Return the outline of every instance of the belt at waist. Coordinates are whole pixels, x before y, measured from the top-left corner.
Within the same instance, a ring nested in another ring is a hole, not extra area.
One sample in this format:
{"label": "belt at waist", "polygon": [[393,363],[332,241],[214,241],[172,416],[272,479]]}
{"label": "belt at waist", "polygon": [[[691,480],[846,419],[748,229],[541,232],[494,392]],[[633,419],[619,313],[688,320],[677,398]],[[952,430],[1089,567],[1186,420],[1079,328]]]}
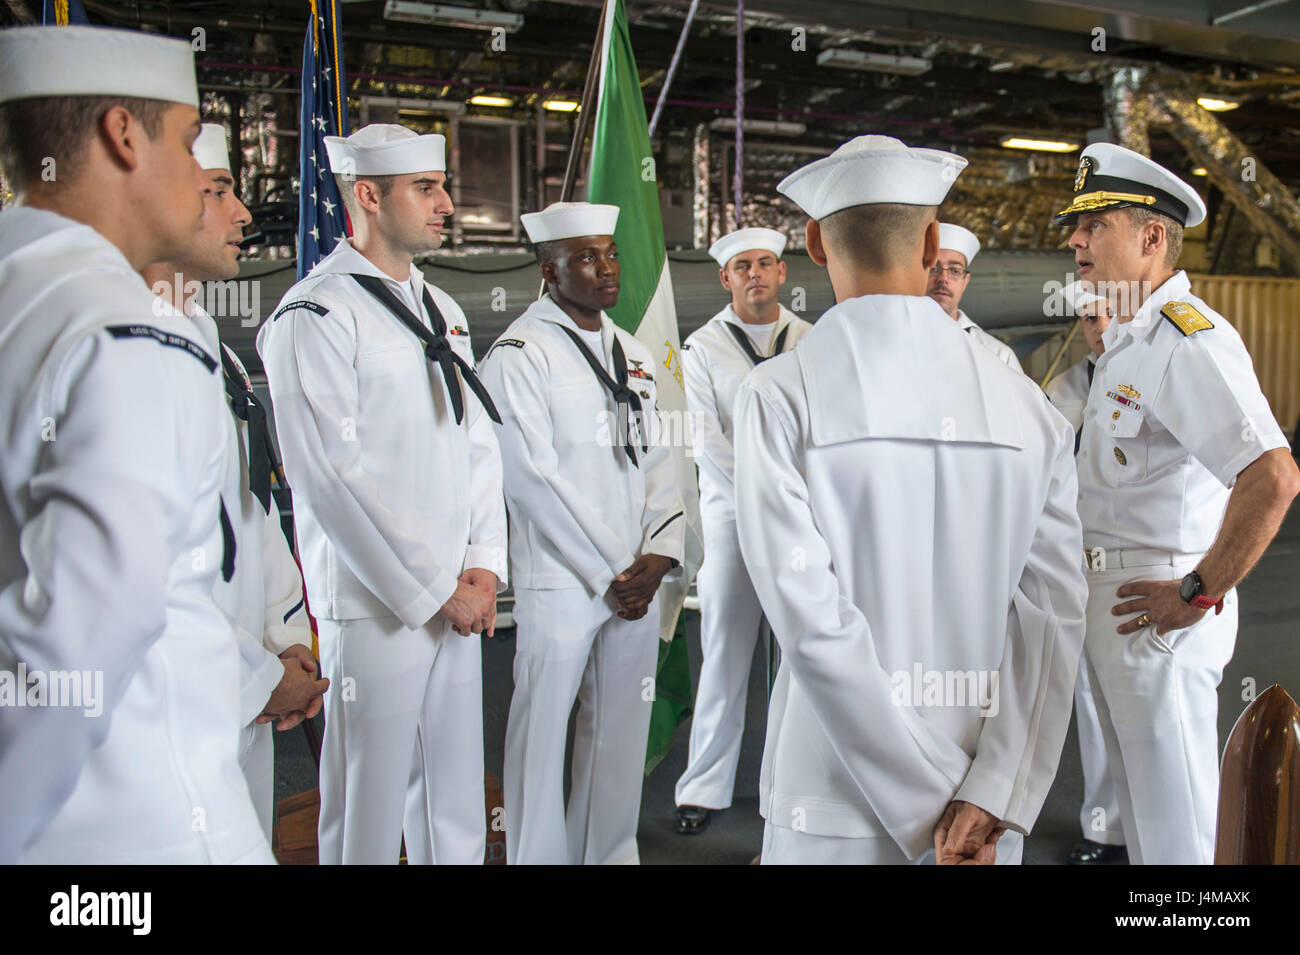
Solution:
{"label": "belt at waist", "polygon": [[1102,571],[1141,567],[1162,566],[1173,566],[1197,561],[1203,555],[1195,554],[1186,554],[1148,548],[1115,548],[1096,547],[1084,549],[1084,556],[1087,569],[1091,571]]}

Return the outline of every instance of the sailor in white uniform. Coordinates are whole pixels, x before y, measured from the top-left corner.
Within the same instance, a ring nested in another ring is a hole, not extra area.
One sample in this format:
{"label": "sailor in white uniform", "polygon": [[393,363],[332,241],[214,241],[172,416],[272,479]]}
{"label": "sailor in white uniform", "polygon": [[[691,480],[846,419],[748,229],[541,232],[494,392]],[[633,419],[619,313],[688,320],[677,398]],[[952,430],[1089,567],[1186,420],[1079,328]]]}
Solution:
{"label": "sailor in white uniform", "polygon": [[808,254],[827,269],[838,301],[792,351],[764,363],[741,384],[736,411],[736,511],[743,558],[783,654],[770,706],[759,801],[765,820],[763,863],[1016,862],[1052,782],[1065,736],[1083,631],[1084,582],[1071,428],[1028,377],[1013,372],[967,335],[953,335],[950,317],[923,293],[940,245],[934,213],[966,161],[948,152],[908,147],[889,136],[861,136],[785,178],[777,188],[806,212]]}
{"label": "sailor in white uniform", "polygon": [[[503,415],[500,439],[505,468],[517,634],[512,697],[505,744],[504,781],[508,863],[606,864],[639,862],[636,837],[659,640],[658,586],[669,573],[680,574],[684,543],[684,508],[669,449],[661,443],[652,352],[604,314],[617,303],[620,273],[614,236],[618,207],[586,203],[557,203],[521,218],[529,237],[536,244],[547,292],[508,327],[485,356],[482,374]],[[567,725],[576,698],[578,705],[572,760],[572,786],[566,813],[562,783]]]}
{"label": "sailor in white uniform", "polygon": [[445,218],[454,211],[445,187],[444,136],[416,134],[398,125],[369,125],[347,138],[326,137],[330,161],[347,205],[355,237],[341,243],[292,289],[259,333],[258,346],[268,377],[286,475],[294,494],[295,520],[309,602],[317,619],[322,671],[330,679],[321,767],[320,862],[397,864],[403,835],[411,864],[482,864],[486,847],[480,634],[494,633],[496,593],[505,586],[506,525],[492,402],[476,377],[465,314],[449,296],[425,281],[412,256],[439,247]]}
{"label": "sailor in white uniform", "polygon": [[200,128],[191,44],[128,31],[69,26],[0,30],[0,153],[17,204],[0,213],[0,787],[4,803],[0,863],[78,864],[274,862],[239,768],[239,653],[230,622],[212,599],[214,582],[231,576],[237,554],[221,492],[229,426],[218,363],[187,318],[153,296],[138,272],[146,263],[184,255],[201,223],[205,178],[189,150]]}
{"label": "sailor in white uniform", "polygon": [[690,734],[688,766],[676,784],[677,832],[694,835],[707,827],[712,811],[730,807],[743,732],[750,667],[762,625],[762,610],[742,561],[735,526],[734,487],[734,401],[740,383],[756,365],[793,347],[812,326],[779,304],[779,291],[786,279],[786,265],[781,259],[787,237],[766,228],[746,228],[725,235],[711,246],[709,253],[718,262],[720,280],[732,301],[683,343],[682,362],[699,474],[705,560],[697,578],[701,612],[701,644],[703,655]]}
{"label": "sailor in white uniform", "polygon": [[227,473],[222,492],[233,522],[237,556],[233,579],[218,582],[213,595],[234,624],[240,646],[242,721],[240,763],[268,840],[272,837],[274,792],[273,751],[270,722],[278,718],[277,729],[286,730],[319,712],[328,680],[317,680],[317,664],[311,653],[311,631],[304,605],[302,577],[281,528],[279,512],[271,495],[272,474],[277,470],[264,412],[240,360],[219,339],[217,323],[200,302],[202,282],[234,279],[238,274],[238,244],[251,217],[236,194],[225,127],[204,123],[192,151],[211,183],[204,195],[205,210],[202,226],[185,258],[151,264],[141,272],[151,289],[193,320],[211,353],[219,355],[231,417],[227,435],[229,447]]}
{"label": "sailor in white uniform", "polygon": [[[1066,861],[1070,864],[1111,864],[1127,861],[1121,816],[1086,665],[1080,665],[1075,688],[1075,713],[1084,784],[1084,796],[1080,816],[1083,838],[1069,853]],[[1077,455],[1083,417],[1098,359],[1104,350],[1103,335],[1110,322],[1106,298],[1093,293],[1084,283],[1073,282],[1060,292],[1061,300],[1069,306],[1064,313],[1076,315],[1089,349],[1085,357],[1046,383],[1044,391],[1075,429],[1075,449]]]}
{"label": "sailor in white uniform", "polygon": [[1079,278],[1106,296],[1112,316],[1086,406],[1078,458],[1081,514],[1089,571],[1086,656],[1091,684],[1119,798],[1130,860],[1135,864],[1209,864],[1213,857],[1218,797],[1217,686],[1235,645],[1238,609],[1235,587],[1263,553],[1300,487],[1300,474],[1255,376],[1250,357],[1232,325],[1191,292],[1188,276],[1176,267],[1184,227],[1202,222],[1206,208],[1194,189],[1148,158],[1113,144],[1098,143],[1083,152],[1072,202],[1055,220],[1076,226],[1069,240]]}
{"label": "sailor in white uniform", "polygon": [[940,304],[949,317],[956,321],[959,328],[989,350],[1005,364],[1018,371],[1023,370],[1014,350],[973,322],[959,306],[971,278],[970,267],[981,246],[977,237],[966,228],[953,224],[939,223],[940,251],[936,262],[930,269],[926,294]]}

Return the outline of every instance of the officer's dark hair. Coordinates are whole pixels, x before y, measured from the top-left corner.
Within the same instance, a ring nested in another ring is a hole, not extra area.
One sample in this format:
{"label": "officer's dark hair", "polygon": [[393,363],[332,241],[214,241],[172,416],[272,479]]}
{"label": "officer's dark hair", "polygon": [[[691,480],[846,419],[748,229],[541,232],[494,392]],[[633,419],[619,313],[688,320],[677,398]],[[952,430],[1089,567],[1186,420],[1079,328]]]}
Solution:
{"label": "officer's dark hair", "polygon": [[164,115],[172,103],[162,100],[117,96],[59,96],[19,99],[0,104],[0,173],[15,196],[21,196],[50,169],[49,160],[53,159],[54,181],[70,182],[76,177],[84,154],[106,112],[114,106],[121,106],[140,123],[150,140],[156,140],[161,133]]}
{"label": "officer's dark hair", "polygon": [[887,203],[854,206],[837,212],[819,221],[824,245],[830,246],[839,257],[859,268],[873,272],[888,272],[915,255],[922,243],[926,226],[935,219],[936,207]]}
{"label": "officer's dark hair", "polygon": [[1184,235],[1184,227],[1171,217],[1145,208],[1131,206],[1125,208],[1131,223],[1139,230],[1148,223],[1158,221],[1165,225],[1167,240],[1165,263],[1171,269],[1176,267],[1181,251]]}
{"label": "officer's dark hair", "polygon": [[353,186],[357,180],[363,179],[374,184],[380,197],[386,197],[391,194],[397,179],[397,175],[367,175],[345,176],[335,173],[334,178],[346,209],[350,217],[355,219],[358,212]]}

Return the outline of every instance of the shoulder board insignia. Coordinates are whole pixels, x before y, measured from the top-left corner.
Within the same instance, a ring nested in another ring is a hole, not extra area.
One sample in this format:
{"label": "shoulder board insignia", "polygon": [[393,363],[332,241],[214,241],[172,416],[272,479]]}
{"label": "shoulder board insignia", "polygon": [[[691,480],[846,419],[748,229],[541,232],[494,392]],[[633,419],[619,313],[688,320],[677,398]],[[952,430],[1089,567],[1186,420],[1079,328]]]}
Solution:
{"label": "shoulder board insignia", "polygon": [[163,346],[177,348],[188,353],[202,364],[210,373],[216,370],[218,362],[200,346],[184,336],[171,333],[150,325],[116,325],[105,327],[109,334],[116,339],[143,338],[151,339]]}
{"label": "shoulder board insignia", "polygon": [[1169,302],[1161,310],[1161,314],[1179,329],[1186,336],[1202,330],[1213,328],[1213,323],[1188,302]]}
{"label": "shoulder board insignia", "polygon": [[683,351],[691,349],[691,344],[688,340],[688,342],[683,342],[679,348]]}
{"label": "shoulder board insignia", "polygon": [[323,316],[328,313],[328,308],[317,302],[306,300],[299,300],[282,305],[272,316],[271,321],[277,320],[281,315],[290,310],[301,308],[312,311],[319,315]]}

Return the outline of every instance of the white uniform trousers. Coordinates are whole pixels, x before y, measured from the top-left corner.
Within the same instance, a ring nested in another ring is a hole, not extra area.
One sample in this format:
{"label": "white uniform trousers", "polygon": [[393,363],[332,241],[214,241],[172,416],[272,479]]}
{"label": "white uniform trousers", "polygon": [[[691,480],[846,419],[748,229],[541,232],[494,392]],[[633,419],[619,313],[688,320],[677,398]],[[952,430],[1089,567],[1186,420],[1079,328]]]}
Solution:
{"label": "white uniform trousers", "polygon": [[[516,589],[514,611],[517,627],[513,693],[506,732],[504,779],[508,864],[638,864],[636,840],[658,649],[659,613],[657,596],[645,616],[634,622],[617,617],[613,604],[583,588],[549,590]],[[579,704],[573,748],[571,790],[566,814],[563,795],[563,771],[568,722],[575,698]]]}
{"label": "white uniform trousers", "polygon": [[418,629],[408,629],[396,617],[317,621],[322,672],[332,681],[325,698],[325,725],[320,771],[319,859],[321,864],[397,864],[403,835],[409,864],[483,864],[486,847],[480,636],[457,635],[439,615]]}
{"label": "white uniform trousers", "polygon": [[248,786],[254,807],[268,840],[272,839],[274,810],[274,748],[272,736],[273,724],[262,724],[250,723],[240,731],[239,763]]}
{"label": "white uniform trousers", "polygon": [[1178,580],[1195,567],[1200,556],[1188,555],[1171,564],[1090,571],[1085,652],[1100,724],[1116,789],[1131,864],[1212,864],[1218,801],[1217,687],[1235,646],[1238,612],[1236,590],[1226,596],[1223,612],[1216,616],[1212,610],[1190,628],[1157,636],[1153,626],[1123,636],[1114,631],[1127,618],[1113,616],[1110,609],[1121,601],[1114,593],[1125,582],[1142,579]]}
{"label": "white uniform trousers", "polygon": [[694,706],[687,768],[676,783],[675,803],[723,810],[731,805],[743,734],[750,669],[762,625],[762,609],[742,559],[734,520],[705,519],[703,523],[704,561],[696,579],[700,602],[702,663]]}
{"label": "white uniform trousers", "polygon": [[1076,722],[1084,786],[1084,796],[1080,812],[1080,820],[1083,836],[1091,841],[1107,845],[1124,845],[1125,840],[1115,783],[1110,767],[1087,666],[1081,658],[1074,694]]}
{"label": "white uniform trousers", "polygon": [[[883,865],[934,864],[934,853],[932,848],[917,860],[908,860],[893,839],[886,835],[863,837],[843,837],[815,835],[765,823],[761,865]],[[1020,865],[1023,854],[1023,834],[1008,830],[998,839],[995,865]]]}

